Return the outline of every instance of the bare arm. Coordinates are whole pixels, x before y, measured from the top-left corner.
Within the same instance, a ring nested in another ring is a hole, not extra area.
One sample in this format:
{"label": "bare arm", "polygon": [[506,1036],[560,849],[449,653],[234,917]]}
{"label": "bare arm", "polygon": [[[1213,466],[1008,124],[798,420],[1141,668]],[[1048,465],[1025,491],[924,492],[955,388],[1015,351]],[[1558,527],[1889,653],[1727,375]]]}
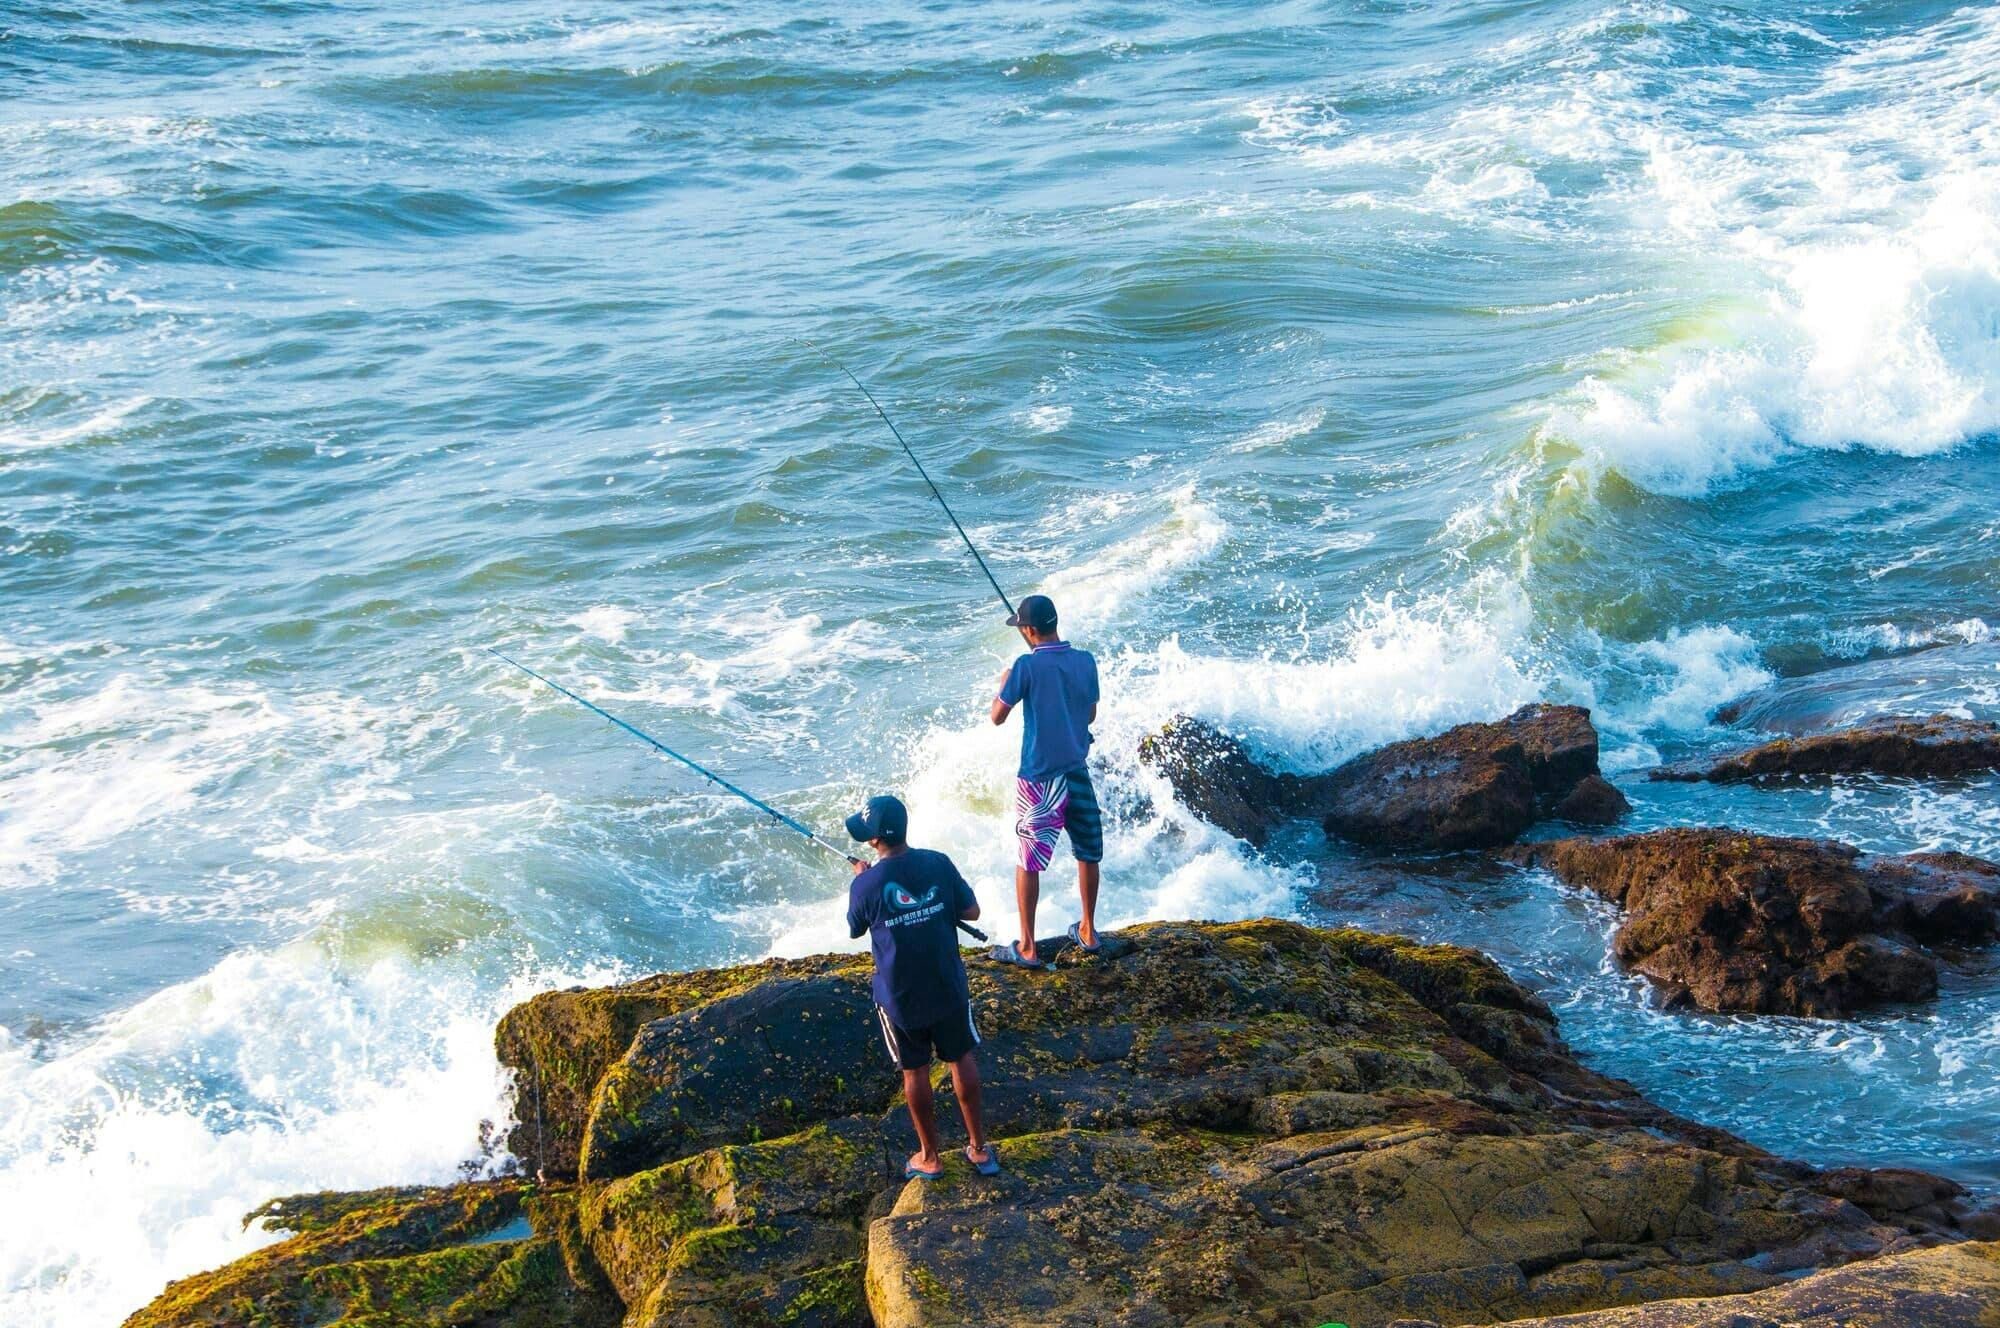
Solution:
{"label": "bare arm", "polygon": [[975,902],[970,909],[959,914],[960,920],[971,921],[975,921],[979,919],[981,915],[981,911],[979,905]]}
{"label": "bare arm", "polygon": [[991,722],[996,726],[1004,724],[1014,707],[1000,698],[998,692],[1004,689],[1011,674],[1011,668],[1002,674],[996,687],[996,695],[991,707]]}

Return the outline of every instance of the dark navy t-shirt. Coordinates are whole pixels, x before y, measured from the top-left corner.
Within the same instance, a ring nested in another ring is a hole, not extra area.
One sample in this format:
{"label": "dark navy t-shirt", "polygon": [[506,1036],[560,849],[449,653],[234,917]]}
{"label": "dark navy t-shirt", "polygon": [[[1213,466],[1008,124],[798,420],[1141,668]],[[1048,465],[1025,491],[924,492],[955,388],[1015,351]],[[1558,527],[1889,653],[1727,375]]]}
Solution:
{"label": "dark navy t-shirt", "polygon": [[967,979],[957,942],[956,920],[977,906],[972,890],[947,855],[931,850],[913,849],[878,861],[853,878],[847,919],[852,937],[870,934],[875,964],[873,995],[895,1024],[906,1029],[923,1029],[964,1011],[968,998]]}
{"label": "dark navy t-shirt", "polygon": [[1038,646],[1015,660],[999,692],[1000,701],[1021,707],[1024,727],[1019,777],[1042,783],[1084,767],[1092,739],[1089,729],[1090,715],[1099,698],[1097,667],[1093,656],[1062,641]]}

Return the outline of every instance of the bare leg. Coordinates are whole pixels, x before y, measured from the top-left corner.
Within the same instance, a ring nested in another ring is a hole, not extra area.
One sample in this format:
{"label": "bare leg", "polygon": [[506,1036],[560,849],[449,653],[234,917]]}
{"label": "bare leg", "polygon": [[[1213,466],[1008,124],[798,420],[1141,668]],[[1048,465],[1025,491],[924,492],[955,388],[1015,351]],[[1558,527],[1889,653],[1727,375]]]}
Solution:
{"label": "bare leg", "polygon": [[953,1086],[967,1131],[972,1161],[983,1162],[988,1158],[983,1126],[981,1081],[974,1054],[969,1052],[954,1063],[952,1068]]}
{"label": "bare leg", "polygon": [[934,1101],[928,1068],[903,1071],[904,1091],[920,1146],[920,1151],[909,1159],[910,1165],[927,1172],[937,1172],[942,1168],[934,1112]]}
{"label": "bare leg", "polygon": [[1100,881],[1100,863],[1078,861],[1077,866],[1081,906],[1080,939],[1085,946],[1094,946],[1099,942],[1094,917]]}
{"label": "bare leg", "polygon": [[1019,913],[1021,937],[1019,948],[1023,957],[1033,959],[1037,957],[1035,946],[1035,917],[1039,898],[1040,872],[1017,868],[1016,873],[1017,902]]}

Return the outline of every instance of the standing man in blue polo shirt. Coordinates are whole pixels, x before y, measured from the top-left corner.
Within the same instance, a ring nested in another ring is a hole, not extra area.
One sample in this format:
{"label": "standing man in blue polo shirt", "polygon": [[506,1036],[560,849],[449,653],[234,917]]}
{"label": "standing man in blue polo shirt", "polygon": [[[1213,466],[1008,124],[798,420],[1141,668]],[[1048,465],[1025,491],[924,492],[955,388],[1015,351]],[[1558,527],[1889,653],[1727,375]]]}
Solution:
{"label": "standing man in blue polo shirt", "polygon": [[1094,919],[1103,849],[1101,815],[1086,764],[1100,695],[1095,658],[1059,638],[1057,608],[1046,595],[1030,595],[1021,600],[1008,625],[1020,628],[1031,650],[1017,658],[1003,677],[991,709],[992,723],[1002,725],[1017,706],[1023,711],[1023,739],[1016,787],[1017,895],[1022,939],[1017,944],[995,946],[994,959],[1030,968],[1046,967],[1035,949],[1035,921],[1041,874],[1050,864],[1058,836],[1067,831],[1078,869],[1082,919],[1068,930],[1070,938],[1086,952],[1096,952],[1100,943]]}
{"label": "standing man in blue polo shirt", "polygon": [[907,846],[908,813],[901,800],[878,795],[845,821],[851,838],[870,843],[878,856],[873,864],[856,863],[847,917],[852,938],[870,935],[875,966],[873,992],[885,1048],[902,1075],[904,1092],[920,1147],[907,1161],[904,1177],[929,1182],[943,1176],[929,1068],[934,1055],[950,1064],[954,1089],[969,1137],[964,1157],[982,1175],[997,1175],[1001,1166],[983,1131],[980,1077],[973,1052],[979,1040],[970,1007],[966,972],[956,942],[956,921],[978,919],[980,910],[971,888],[946,854]]}

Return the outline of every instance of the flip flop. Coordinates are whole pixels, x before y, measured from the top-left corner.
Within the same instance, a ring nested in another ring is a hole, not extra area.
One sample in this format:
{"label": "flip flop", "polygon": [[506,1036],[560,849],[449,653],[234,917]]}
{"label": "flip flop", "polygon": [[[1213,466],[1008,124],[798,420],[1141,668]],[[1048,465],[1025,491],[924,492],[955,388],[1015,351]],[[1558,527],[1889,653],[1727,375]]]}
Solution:
{"label": "flip flop", "polygon": [[1081,925],[1080,921],[1069,926],[1067,936],[1079,949],[1088,954],[1096,954],[1101,949],[1103,936],[1100,932],[1097,944],[1085,945],[1080,938],[1080,929]]}
{"label": "flip flop", "polygon": [[971,1155],[972,1151],[969,1145],[964,1151],[967,1160],[980,1176],[991,1177],[999,1175],[1001,1170],[997,1148],[989,1143],[987,1147],[988,1159],[983,1163],[974,1160]]}
{"label": "flip flop", "polygon": [[1016,942],[993,947],[992,957],[996,962],[1038,971],[1047,969],[1049,965],[1038,959],[1029,959],[1021,954]]}
{"label": "flip flop", "polygon": [[936,1173],[923,1171],[912,1164],[906,1163],[904,1174],[905,1179],[914,1179],[926,1182],[931,1182],[943,1179],[945,1172],[941,1169]]}

